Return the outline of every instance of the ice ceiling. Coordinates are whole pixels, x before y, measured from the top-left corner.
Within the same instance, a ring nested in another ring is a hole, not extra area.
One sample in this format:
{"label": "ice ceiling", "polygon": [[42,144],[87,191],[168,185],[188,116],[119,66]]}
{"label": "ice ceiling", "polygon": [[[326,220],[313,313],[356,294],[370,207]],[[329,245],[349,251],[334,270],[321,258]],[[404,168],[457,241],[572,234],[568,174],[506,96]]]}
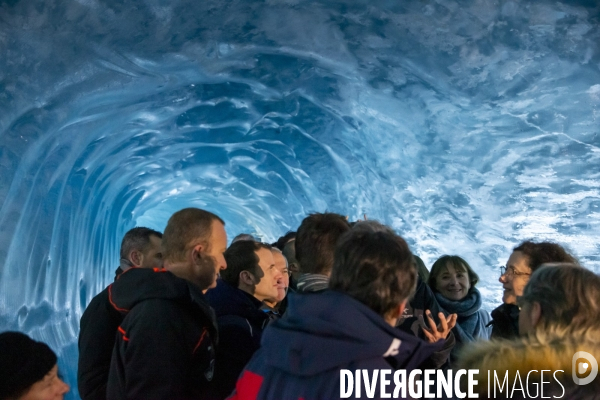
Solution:
{"label": "ice ceiling", "polygon": [[226,221],[229,237],[247,231],[270,241],[296,227],[308,212],[330,210],[357,219],[364,214],[392,226],[429,265],[443,253],[463,255],[482,276],[481,289],[489,309],[500,300],[496,267],[506,261],[512,247],[527,238],[555,240],[568,246],[587,267],[600,271],[600,57],[599,5],[594,1],[304,1],[298,0],[232,1],[0,0],[0,330],[18,329],[47,342],[60,354],[63,370],[74,387],[78,319],[89,300],[113,278],[121,236],[136,224],[163,230],[170,213],[191,205],[214,211]]}

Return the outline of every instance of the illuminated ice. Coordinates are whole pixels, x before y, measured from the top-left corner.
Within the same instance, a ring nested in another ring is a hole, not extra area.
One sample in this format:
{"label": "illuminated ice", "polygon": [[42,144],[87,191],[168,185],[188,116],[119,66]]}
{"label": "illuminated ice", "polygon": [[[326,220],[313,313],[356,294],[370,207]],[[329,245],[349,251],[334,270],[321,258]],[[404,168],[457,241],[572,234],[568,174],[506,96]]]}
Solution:
{"label": "illuminated ice", "polygon": [[481,288],[488,310],[499,302],[498,266],[506,260],[512,247],[525,238],[554,239],[570,247],[587,267],[600,271],[600,55],[599,8],[596,1],[335,1],[45,0],[6,0],[0,4],[0,330],[18,329],[47,342],[59,353],[62,368],[76,396],[75,373],[79,316],[91,298],[112,280],[121,235],[136,224],[162,230],[171,212],[192,205],[212,210],[225,219],[229,237],[245,231],[269,241],[296,227],[307,212],[331,210],[356,219],[365,215],[393,226],[429,266],[441,253],[461,254],[482,276]]}

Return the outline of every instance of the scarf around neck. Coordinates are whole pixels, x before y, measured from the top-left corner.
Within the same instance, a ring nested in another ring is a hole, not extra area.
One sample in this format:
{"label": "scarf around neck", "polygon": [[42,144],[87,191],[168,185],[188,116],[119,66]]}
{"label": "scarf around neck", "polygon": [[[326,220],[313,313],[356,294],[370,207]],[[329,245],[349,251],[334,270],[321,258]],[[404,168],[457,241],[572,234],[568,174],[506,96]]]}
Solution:
{"label": "scarf around neck", "polygon": [[482,304],[481,293],[475,288],[471,288],[466,297],[458,301],[448,299],[438,292],[435,292],[435,297],[443,311],[448,314],[456,313],[458,317],[454,331],[460,336],[457,339],[464,342],[474,341],[482,332],[483,321],[481,321],[481,316],[479,312]]}

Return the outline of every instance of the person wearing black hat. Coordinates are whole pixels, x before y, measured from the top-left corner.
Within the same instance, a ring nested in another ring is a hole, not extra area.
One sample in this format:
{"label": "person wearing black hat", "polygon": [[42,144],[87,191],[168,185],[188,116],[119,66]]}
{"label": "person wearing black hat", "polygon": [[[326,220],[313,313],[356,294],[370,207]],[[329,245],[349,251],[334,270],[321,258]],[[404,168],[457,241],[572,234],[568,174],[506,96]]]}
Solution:
{"label": "person wearing black hat", "polygon": [[2,332],[0,336],[0,372],[0,400],[48,400],[63,399],[63,395],[71,389],[58,375],[57,358],[55,354],[45,343],[34,341],[25,334],[18,332]]}

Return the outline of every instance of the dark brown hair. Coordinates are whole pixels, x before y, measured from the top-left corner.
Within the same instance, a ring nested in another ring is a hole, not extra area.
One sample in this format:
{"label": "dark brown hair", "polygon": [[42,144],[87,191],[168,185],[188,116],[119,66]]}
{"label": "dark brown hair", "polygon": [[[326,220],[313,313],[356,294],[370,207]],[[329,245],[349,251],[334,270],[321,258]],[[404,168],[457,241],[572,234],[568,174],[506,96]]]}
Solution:
{"label": "dark brown hair", "polygon": [[305,218],[302,222],[297,232],[295,243],[296,258],[300,265],[301,272],[305,273],[322,274],[329,274],[332,268],[334,261],[334,251],[339,238],[346,232],[350,230],[350,226],[344,216],[333,213],[314,213]]}
{"label": "dark brown hair", "polygon": [[533,241],[528,240],[523,242],[512,250],[522,252],[527,257],[528,263],[532,273],[542,265],[546,263],[557,262],[579,264],[576,258],[565,250],[562,246],[556,243],[546,241],[537,243]]}
{"label": "dark brown hair", "polygon": [[260,281],[263,275],[259,262],[259,258],[256,252],[262,248],[270,250],[271,246],[267,244],[259,242],[246,240],[241,240],[231,244],[229,248],[225,251],[224,256],[228,267],[220,272],[221,279],[226,282],[235,287],[239,287],[239,276],[242,271],[248,271]]}
{"label": "dark brown hair", "polygon": [[479,280],[479,276],[466,261],[462,257],[455,255],[444,255],[437,260],[436,260],[432,266],[427,283],[433,291],[437,292],[436,281],[437,276],[441,274],[444,268],[447,268],[447,263],[450,263],[456,271],[466,271],[468,274],[470,286],[475,287]]}
{"label": "dark brown hair", "polygon": [[412,295],[415,289],[417,278],[417,272],[413,262],[413,256],[405,240],[398,235],[388,232],[371,232],[365,229],[352,230],[342,236],[335,250],[335,259],[329,283],[330,289],[345,293],[364,304],[380,315],[384,317]]}

